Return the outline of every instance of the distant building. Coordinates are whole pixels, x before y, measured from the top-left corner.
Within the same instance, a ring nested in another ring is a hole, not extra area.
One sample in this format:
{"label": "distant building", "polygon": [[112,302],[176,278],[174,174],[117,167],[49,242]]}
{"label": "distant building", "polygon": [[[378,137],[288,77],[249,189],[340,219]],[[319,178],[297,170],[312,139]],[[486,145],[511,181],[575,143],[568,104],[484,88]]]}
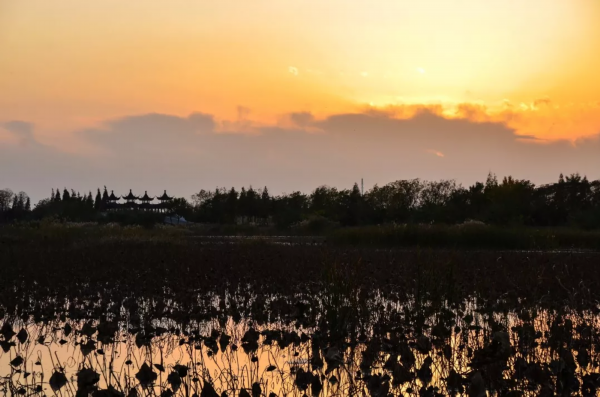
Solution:
{"label": "distant building", "polygon": [[181,225],[188,224],[184,217],[176,215],[171,215],[173,216],[166,216],[164,220],[165,225],[166,224],[177,225]]}
{"label": "distant building", "polygon": [[[135,196],[130,188],[129,194],[125,196],[119,197],[116,196],[112,190],[108,198],[106,205],[107,210],[111,211],[126,210],[135,210],[155,212],[167,212],[171,209],[173,197],[168,196],[166,190],[164,192],[160,197],[150,197],[146,190],[142,197]],[[123,199],[126,202],[118,202]],[[158,202],[154,202],[155,198]]]}

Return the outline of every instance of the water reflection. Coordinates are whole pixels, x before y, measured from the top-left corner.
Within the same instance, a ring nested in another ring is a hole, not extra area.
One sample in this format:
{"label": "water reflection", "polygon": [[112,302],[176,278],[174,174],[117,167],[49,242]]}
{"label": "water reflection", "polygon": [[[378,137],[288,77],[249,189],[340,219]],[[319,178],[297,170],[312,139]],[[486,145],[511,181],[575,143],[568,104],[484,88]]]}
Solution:
{"label": "water reflection", "polygon": [[[186,322],[176,321],[168,315],[156,317],[156,305],[164,315],[178,306],[175,302],[142,299],[125,301],[109,316],[76,320],[65,318],[44,319],[5,317],[1,327],[0,388],[5,395],[118,396],[124,395],[189,396],[236,396],[369,395],[373,396],[408,395],[430,396],[464,394],[471,396],[498,395],[595,395],[600,377],[598,373],[598,345],[600,326],[598,316],[588,311],[554,311],[533,306],[519,311],[496,310],[488,304],[482,305],[474,298],[457,305],[429,310],[427,301],[394,301],[375,294],[363,303],[364,313],[349,300],[331,303],[331,292],[312,299],[310,308],[304,297],[271,296],[267,299],[250,301],[249,306],[256,309],[235,318],[226,314],[234,307],[237,312],[244,304],[236,293],[219,298],[212,293],[200,298],[212,316]],[[92,317],[94,304],[87,305],[86,317]],[[265,313],[264,306],[274,309]]]}
{"label": "water reflection", "polygon": [[358,249],[254,243],[230,245],[108,239],[101,241],[59,243],[39,241],[12,245],[0,252],[6,266],[0,266],[0,395],[118,396],[190,396],[355,395],[384,396],[492,395],[507,396],[595,395],[599,382],[598,356],[600,299],[596,285],[600,279],[599,254],[414,251]]}

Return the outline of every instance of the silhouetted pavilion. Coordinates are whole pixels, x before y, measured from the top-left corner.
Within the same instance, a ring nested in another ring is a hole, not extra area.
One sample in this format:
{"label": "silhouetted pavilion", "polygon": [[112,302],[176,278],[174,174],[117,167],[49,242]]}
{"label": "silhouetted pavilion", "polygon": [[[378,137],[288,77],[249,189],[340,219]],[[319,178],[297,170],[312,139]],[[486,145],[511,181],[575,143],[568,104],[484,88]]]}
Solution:
{"label": "silhouetted pavilion", "polygon": [[138,199],[142,202],[139,204],[139,208],[144,210],[148,210],[152,211],[156,210],[156,205],[151,203],[154,199],[154,197],[149,197],[146,190],[144,196],[143,196]]}
{"label": "silhouetted pavilion", "polygon": [[171,202],[173,198],[173,197],[168,196],[166,190],[164,190],[164,194],[159,197],[155,197],[160,201],[160,204],[158,204],[159,209],[160,207],[161,212],[166,212],[170,207]]}
{"label": "silhouetted pavilion", "polygon": [[165,189],[164,192],[162,196],[156,198],[159,200],[164,203],[167,202],[171,201],[173,198],[167,195],[167,193]]}
{"label": "silhouetted pavilion", "polygon": [[124,199],[128,202],[134,202],[135,200],[139,200],[139,197],[136,196],[132,194],[132,190],[130,188],[130,191],[128,195],[122,198]]}
{"label": "silhouetted pavilion", "polygon": [[139,197],[133,195],[131,188],[128,195],[123,197],[126,201],[127,202],[123,204],[123,207],[130,209],[137,209],[139,205],[136,202],[136,200],[139,200]]}
{"label": "silhouetted pavilion", "polygon": [[120,197],[115,196],[114,191],[111,190],[111,194],[109,195],[108,200],[109,202],[113,202],[114,203],[120,199]]}
{"label": "silhouetted pavilion", "polygon": [[140,197],[139,200],[143,203],[150,203],[150,201],[153,201],[154,197],[149,197],[147,193],[147,191],[146,190],[144,196]]}
{"label": "silhouetted pavilion", "polygon": [[116,209],[120,207],[120,206],[121,205],[116,202],[121,198],[116,196],[115,197],[114,191],[111,190],[111,194],[108,196],[106,204],[106,207],[108,210],[112,209]]}
{"label": "silhouetted pavilion", "polygon": [[[171,207],[171,202],[173,198],[167,194],[166,189],[161,197],[152,197],[148,195],[147,191],[145,191],[144,195],[140,197],[133,194],[131,188],[127,196],[116,197],[111,190],[111,194],[108,198],[107,205],[107,209],[112,210],[138,210],[158,212],[167,212]],[[157,199],[160,203],[152,203],[153,199]],[[121,199],[125,200],[125,203],[117,203]],[[140,200],[140,204],[136,202]]]}

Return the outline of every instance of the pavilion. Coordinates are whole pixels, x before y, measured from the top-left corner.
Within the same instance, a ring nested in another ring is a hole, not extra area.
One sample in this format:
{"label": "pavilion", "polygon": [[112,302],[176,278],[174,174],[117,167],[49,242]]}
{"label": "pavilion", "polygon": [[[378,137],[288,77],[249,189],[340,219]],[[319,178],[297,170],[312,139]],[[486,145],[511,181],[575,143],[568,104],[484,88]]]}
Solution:
{"label": "pavilion", "polygon": [[[156,212],[166,212],[170,209],[173,198],[167,194],[166,189],[160,197],[152,197],[148,195],[147,191],[145,191],[143,196],[140,197],[133,194],[131,188],[127,196],[116,196],[112,190],[108,198],[106,205],[106,209],[115,211],[120,210],[136,210]],[[123,203],[118,203],[122,199],[126,201]],[[157,203],[152,202],[156,199]]]}

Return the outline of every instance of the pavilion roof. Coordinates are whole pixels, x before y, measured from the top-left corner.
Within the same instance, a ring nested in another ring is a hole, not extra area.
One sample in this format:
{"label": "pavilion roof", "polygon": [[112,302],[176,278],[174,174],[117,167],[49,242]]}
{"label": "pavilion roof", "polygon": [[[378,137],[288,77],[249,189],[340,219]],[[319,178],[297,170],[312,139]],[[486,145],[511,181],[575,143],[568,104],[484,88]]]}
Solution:
{"label": "pavilion roof", "polygon": [[108,198],[109,201],[116,201],[120,199],[121,198],[114,195],[114,191],[111,190],[111,193],[109,197]]}
{"label": "pavilion roof", "polygon": [[169,196],[168,196],[166,192],[166,189],[163,194],[159,197],[157,197],[157,199],[163,201],[170,200],[173,198]]}
{"label": "pavilion roof", "polygon": [[148,196],[148,195],[146,190],[144,196],[139,198],[141,201],[151,201],[155,198],[153,197]]}
{"label": "pavilion roof", "polygon": [[133,195],[132,192],[131,188],[127,196],[123,197],[126,200],[135,200],[139,199],[138,197]]}

